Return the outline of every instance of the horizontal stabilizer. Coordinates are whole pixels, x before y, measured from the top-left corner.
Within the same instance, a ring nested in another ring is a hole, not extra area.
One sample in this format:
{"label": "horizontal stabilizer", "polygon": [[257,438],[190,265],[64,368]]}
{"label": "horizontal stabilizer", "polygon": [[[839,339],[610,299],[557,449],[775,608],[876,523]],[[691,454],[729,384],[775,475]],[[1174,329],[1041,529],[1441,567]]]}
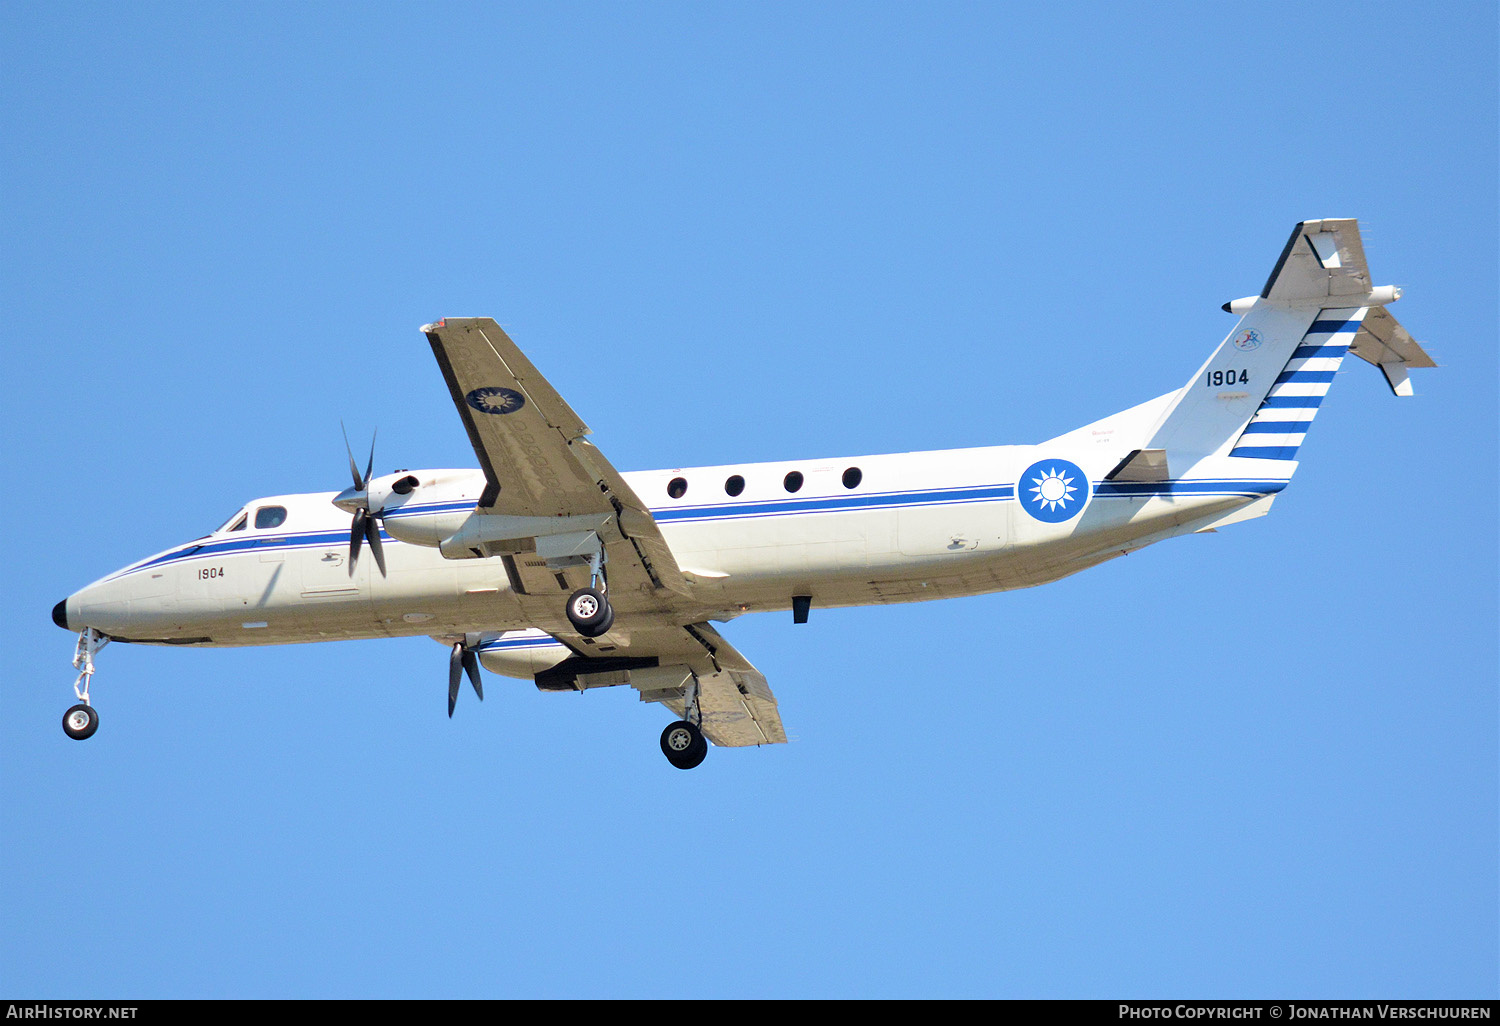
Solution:
{"label": "horizontal stabilizer", "polygon": [[1366,315],[1350,348],[1350,353],[1380,368],[1392,390],[1398,396],[1409,396],[1414,393],[1407,374],[1408,367],[1431,368],[1437,366],[1421,346],[1384,307],[1375,307]]}
{"label": "horizontal stabilizer", "polygon": [[1163,482],[1169,480],[1166,449],[1138,449],[1131,452],[1105,476],[1105,480],[1125,482]]}
{"label": "horizontal stabilizer", "polygon": [[1327,219],[1298,223],[1261,294],[1262,299],[1299,305],[1314,303],[1323,307],[1360,306],[1356,299],[1371,293],[1371,282],[1357,222],[1353,219]]}

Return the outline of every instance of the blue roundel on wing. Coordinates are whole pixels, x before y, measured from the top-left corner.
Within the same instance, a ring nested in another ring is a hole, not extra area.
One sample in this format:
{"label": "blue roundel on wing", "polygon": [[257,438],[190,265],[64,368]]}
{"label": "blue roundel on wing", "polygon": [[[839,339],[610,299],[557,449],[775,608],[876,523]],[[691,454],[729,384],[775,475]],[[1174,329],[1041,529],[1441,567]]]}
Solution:
{"label": "blue roundel on wing", "polygon": [[485,387],[472,390],[465,397],[468,405],[480,412],[500,415],[513,413],[521,409],[525,404],[525,396],[514,390],[501,387]]}
{"label": "blue roundel on wing", "polygon": [[1076,517],[1088,503],[1092,489],[1087,476],[1075,463],[1059,459],[1048,459],[1035,462],[1021,474],[1016,485],[1017,496],[1023,508],[1034,519],[1047,523],[1063,523]]}

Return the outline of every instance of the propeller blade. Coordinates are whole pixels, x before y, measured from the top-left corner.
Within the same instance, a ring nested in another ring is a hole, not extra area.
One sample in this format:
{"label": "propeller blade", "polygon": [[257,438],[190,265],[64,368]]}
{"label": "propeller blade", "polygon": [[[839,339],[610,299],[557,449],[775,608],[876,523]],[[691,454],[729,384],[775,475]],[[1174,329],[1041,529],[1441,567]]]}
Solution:
{"label": "propeller blade", "polygon": [[473,688],[480,701],[484,700],[476,651],[467,647],[463,651],[462,663],[464,669],[467,673]]}
{"label": "propeller blade", "polygon": [[[346,444],[346,452],[348,453],[349,463],[353,480],[353,486],[356,490],[363,491],[366,487],[366,479],[361,479],[357,467],[347,436],[347,431],[341,420],[341,426]],[[373,456],[373,439],[372,441],[372,458]]]}
{"label": "propeller blade", "polygon": [[375,440],[378,433],[378,428],[372,435],[372,440],[369,458],[361,488],[367,488],[372,478],[374,455]]}
{"label": "propeller blade", "polygon": [[368,517],[367,511],[361,506],[355,513],[351,523],[349,565],[349,576],[353,576],[355,571],[362,541],[365,535],[365,527]]}
{"label": "propeller blade", "polygon": [[386,577],[386,566],[384,558],[379,525],[376,517],[372,515],[366,515],[363,524],[364,533],[370,544],[371,549],[382,577]]}
{"label": "propeller blade", "polygon": [[455,643],[452,649],[450,657],[450,664],[448,698],[448,717],[452,718],[454,710],[462,676],[462,667],[464,650],[462,643]]}

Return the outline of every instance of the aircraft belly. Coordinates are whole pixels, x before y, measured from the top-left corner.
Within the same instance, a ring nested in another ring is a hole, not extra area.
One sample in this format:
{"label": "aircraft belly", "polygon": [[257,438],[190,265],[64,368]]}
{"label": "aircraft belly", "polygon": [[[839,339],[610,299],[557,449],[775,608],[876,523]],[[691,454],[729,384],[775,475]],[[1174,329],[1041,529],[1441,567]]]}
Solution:
{"label": "aircraft belly", "polygon": [[1097,498],[1072,524],[1050,525],[1031,520],[1017,507],[1012,513],[1017,539],[1012,562],[1011,587],[1029,587],[1054,581],[1160,540],[1197,529],[1198,524],[1255,501],[1251,496],[1230,496],[1187,495]]}

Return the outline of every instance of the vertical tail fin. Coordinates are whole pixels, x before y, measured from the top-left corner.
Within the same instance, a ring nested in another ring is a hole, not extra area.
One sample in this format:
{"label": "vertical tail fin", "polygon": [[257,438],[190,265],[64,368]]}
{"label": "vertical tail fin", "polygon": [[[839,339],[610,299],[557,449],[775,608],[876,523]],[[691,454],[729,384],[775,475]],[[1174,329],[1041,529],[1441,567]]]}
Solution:
{"label": "vertical tail fin", "polygon": [[1345,355],[1351,352],[1381,367],[1396,395],[1411,395],[1405,368],[1435,366],[1425,352],[1384,308],[1401,296],[1397,287],[1372,287],[1356,220],[1305,221],[1296,226],[1261,295],[1224,304],[1226,309],[1243,315],[1239,323],[1160,416],[1145,447],[1163,451],[1173,477],[1219,475],[1289,479],[1296,467],[1295,455]]}

